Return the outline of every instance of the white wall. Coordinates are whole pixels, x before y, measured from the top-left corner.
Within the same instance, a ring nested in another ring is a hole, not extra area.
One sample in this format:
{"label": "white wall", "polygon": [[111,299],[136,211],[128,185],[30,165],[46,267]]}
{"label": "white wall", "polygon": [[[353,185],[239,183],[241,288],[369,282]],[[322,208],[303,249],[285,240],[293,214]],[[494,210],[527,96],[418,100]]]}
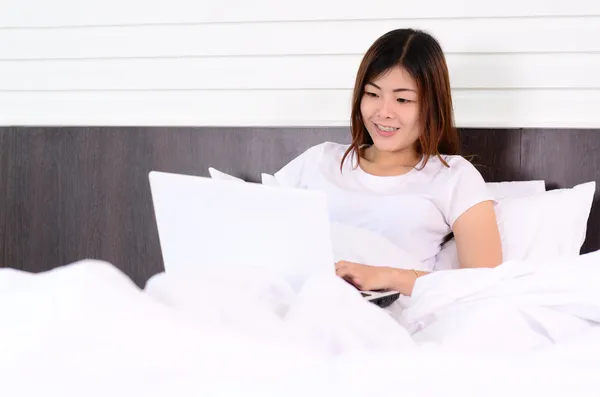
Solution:
{"label": "white wall", "polygon": [[378,36],[392,29],[403,27],[423,28],[437,36],[447,54],[451,74],[457,125],[478,127],[600,127],[600,0],[506,0],[493,2],[478,0],[432,0],[419,2],[396,0],[311,0],[304,1],[246,0],[0,0],[0,125],[321,125],[348,125],[350,96],[356,70],[363,53]]}

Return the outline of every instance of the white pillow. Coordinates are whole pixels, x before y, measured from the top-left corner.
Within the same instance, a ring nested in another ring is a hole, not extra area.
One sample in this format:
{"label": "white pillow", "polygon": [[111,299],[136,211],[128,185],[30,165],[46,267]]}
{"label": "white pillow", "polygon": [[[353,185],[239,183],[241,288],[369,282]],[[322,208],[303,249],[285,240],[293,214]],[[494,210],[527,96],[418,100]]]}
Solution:
{"label": "white pillow", "polygon": [[[210,166],[208,169],[211,178],[221,180],[226,180],[240,182],[247,182],[240,178],[235,177],[231,175],[216,169]],[[262,184],[269,186],[276,187],[280,186],[278,181],[273,175],[262,173],[261,176],[261,180]]]}
{"label": "white pillow", "polygon": [[[503,255],[504,261],[513,260],[549,260],[574,257],[578,257],[586,235],[588,221],[596,186],[595,182],[588,182],[569,189],[559,189],[533,194],[505,198],[500,200],[495,207],[497,221],[501,236]],[[445,245],[437,256],[435,270],[453,269],[459,267],[456,244],[454,239]]]}
{"label": "white pillow", "polygon": [[243,179],[239,178],[233,176],[218,170],[212,167],[209,167],[208,170],[211,177],[211,178],[221,180],[226,180],[240,182],[245,182]]}
{"label": "white pillow", "polygon": [[280,185],[278,181],[275,176],[269,174],[263,173],[261,175],[261,180],[262,184],[273,187],[279,187]]}
{"label": "white pillow", "polygon": [[548,191],[540,194],[510,198],[500,201],[496,207],[496,214],[503,244],[503,254],[504,260],[541,260],[566,258],[578,256],[586,236],[587,226],[596,186],[595,182],[589,182],[575,186],[571,189],[560,189]]}
{"label": "white pillow", "polygon": [[546,192],[544,180],[534,180],[532,181],[516,181],[494,182],[485,183],[492,195],[497,200],[501,200],[505,198],[521,196],[531,194]]}

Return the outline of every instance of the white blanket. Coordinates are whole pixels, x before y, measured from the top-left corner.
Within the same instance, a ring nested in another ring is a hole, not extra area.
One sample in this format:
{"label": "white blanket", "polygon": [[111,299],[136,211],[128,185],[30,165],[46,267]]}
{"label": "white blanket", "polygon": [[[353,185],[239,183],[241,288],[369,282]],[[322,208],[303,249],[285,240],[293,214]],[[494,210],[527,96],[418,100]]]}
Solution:
{"label": "white blanket", "polygon": [[566,392],[572,395],[595,395],[592,381],[600,366],[600,251],[573,260],[542,264],[509,262],[497,268],[439,272],[419,279],[412,298],[403,299],[385,311],[363,300],[354,288],[334,277],[314,277],[296,295],[281,278],[254,269],[240,268],[183,278],[162,274],[153,277],[142,291],[109,263],[84,261],[35,275],[3,268],[0,273],[0,395],[124,395],[227,395],[406,395],[537,395]]}

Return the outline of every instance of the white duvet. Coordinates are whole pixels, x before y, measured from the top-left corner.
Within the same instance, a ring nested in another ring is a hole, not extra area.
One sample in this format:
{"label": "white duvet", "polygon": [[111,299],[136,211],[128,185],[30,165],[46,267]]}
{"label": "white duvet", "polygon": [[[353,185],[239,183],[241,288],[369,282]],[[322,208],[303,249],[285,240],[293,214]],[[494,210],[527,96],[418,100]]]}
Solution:
{"label": "white duvet", "polygon": [[385,311],[363,300],[354,288],[335,277],[319,276],[308,281],[298,295],[280,278],[254,269],[230,269],[226,272],[204,273],[185,278],[162,274],[153,277],[142,291],[112,265],[96,261],[83,261],[37,275],[8,269],[0,270],[0,395],[5,396],[193,396],[256,396],[274,395],[373,396],[380,395],[421,396],[560,395],[599,395],[595,379],[600,367],[600,251],[574,259],[545,263],[508,262],[495,269],[478,269],[438,272],[419,279],[412,298],[402,299]]}

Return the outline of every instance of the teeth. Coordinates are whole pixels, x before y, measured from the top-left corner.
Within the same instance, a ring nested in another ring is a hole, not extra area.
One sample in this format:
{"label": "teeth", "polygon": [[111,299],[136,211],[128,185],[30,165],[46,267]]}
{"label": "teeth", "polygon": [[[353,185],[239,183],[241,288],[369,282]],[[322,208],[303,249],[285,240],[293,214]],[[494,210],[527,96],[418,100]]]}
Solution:
{"label": "teeth", "polygon": [[378,128],[383,131],[388,132],[392,132],[397,130],[397,128],[391,127],[386,127],[381,125],[377,125]]}

